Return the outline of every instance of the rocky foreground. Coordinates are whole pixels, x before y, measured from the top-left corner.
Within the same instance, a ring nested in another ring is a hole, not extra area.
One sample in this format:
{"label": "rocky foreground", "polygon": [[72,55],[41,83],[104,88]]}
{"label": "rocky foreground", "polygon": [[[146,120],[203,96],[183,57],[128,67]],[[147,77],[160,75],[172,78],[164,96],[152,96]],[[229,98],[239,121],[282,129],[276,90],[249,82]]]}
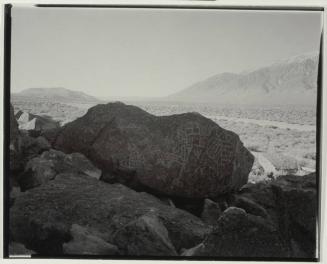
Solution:
{"label": "rocky foreground", "polygon": [[317,194],[316,175],[312,174],[301,177],[289,175],[270,181],[252,184],[246,182],[253,163],[253,157],[243,145],[236,134],[221,128],[212,121],[194,113],[162,117],[153,116],[135,107],[117,103],[92,107],[86,115],[66,125],[62,128],[36,134],[19,131],[11,108],[10,183],[10,254],[22,254],[31,253],[50,256],[73,255],[136,256],[224,257],[315,258],[316,244]]}

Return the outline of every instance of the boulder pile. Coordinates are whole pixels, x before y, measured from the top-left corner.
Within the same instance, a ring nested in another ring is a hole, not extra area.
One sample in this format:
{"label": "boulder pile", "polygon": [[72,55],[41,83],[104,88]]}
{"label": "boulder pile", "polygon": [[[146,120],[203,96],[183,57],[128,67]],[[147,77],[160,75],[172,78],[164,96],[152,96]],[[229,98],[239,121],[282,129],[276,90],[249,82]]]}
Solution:
{"label": "boulder pile", "polygon": [[42,136],[32,137],[17,128],[16,120],[11,118],[11,162],[11,176],[15,175],[15,187],[11,191],[12,199],[9,218],[10,237],[9,254],[36,254],[44,256],[86,255],[112,257],[158,257],[189,258],[193,257],[242,258],[299,258],[316,259],[317,186],[315,173],[303,177],[287,175],[265,182],[247,183],[248,174],[253,162],[253,157],[245,148],[237,135],[220,127],[208,119],[194,113],[163,117],[153,116],[135,107],[114,102],[115,104],[99,105],[89,110],[86,115],[67,125],[55,133],[49,133],[52,139],[50,143]]}

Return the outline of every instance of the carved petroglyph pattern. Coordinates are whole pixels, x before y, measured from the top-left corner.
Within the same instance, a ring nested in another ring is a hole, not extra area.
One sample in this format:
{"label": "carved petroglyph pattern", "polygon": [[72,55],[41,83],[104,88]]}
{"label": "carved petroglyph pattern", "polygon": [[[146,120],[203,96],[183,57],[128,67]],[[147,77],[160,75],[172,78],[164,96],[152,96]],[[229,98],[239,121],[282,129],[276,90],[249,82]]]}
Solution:
{"label": "carved petroglyph pattern", "polygon": [[197,147],[197,151],[199,154],[200,150],[200,149],[204,149],[205,146],[203,138],[201,135],[200,127],[198,123],[194,122],[189,122],[186,126],[181,128],[177,130],[177,140],[175,140],[181,144],[176,144],[176,147],[174,151],[177,156],[180,157],[181,162],[184,163],[188,160],[189,155],[194,147]]}

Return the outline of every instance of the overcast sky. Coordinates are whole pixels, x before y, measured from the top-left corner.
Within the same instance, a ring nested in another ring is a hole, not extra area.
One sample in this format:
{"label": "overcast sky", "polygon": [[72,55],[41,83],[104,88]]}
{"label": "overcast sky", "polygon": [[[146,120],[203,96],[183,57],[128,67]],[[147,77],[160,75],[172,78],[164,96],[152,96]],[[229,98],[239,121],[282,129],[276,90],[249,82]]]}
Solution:
{"label": "overcast sky", "polygon": [[121,9],[36,8],[18,7],[14,6],[12,12],[12,91],[17,92],[27,88],[38,87],[64,87],[69,89],[82,91],[98,97],[141,96],[154,97],[167,95],[183,89],[194,83],[216,74],[224,72],[239,72],[261,67],[277,61],[305,53],[319,50],[321,23],[321,12],[263,11],[191,10],[153,9]]}

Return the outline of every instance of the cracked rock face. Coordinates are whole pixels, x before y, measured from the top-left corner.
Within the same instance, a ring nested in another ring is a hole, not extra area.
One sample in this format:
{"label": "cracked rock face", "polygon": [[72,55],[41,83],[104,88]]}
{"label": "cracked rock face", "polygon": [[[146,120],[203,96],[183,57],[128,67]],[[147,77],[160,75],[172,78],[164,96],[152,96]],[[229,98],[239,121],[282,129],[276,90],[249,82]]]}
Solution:
{"label": "cracked rock face", "polygon": [[158,117],[150,114],[136,107],[119,103],[110,103],[105,105],[98,105],[90,109],[86,115],[66,125],[57,137],[54,146],[66,152],[81,152],[93,161],[100,168],[114,173],[119,176],[128,174],[145,186],[164,194],[190,198],[199,198],[212,197],[238,189],[246,183],[254,160],[253,156],[244,146],[236,134],[220,127],[212,121],[196,113],[191,113]]}
{"label": "cracked rock face", "polygon": [[[13,206],[10,211],[10,221],[11,239],[16,242],[21,243],[41,254],[58,255],[63,254],[63,244],[67,248],[69,242],[75,237],[71,230],[73,224],[88,228],[88,232],[92,234],[87,247],[93,247],[94,243],[98,243],[100,239],[110,244],[115,244],[113,240],[117,231],[125,228],[127,224],[138,227],[134,234],[134,239],[139,241],[145,239],[160,237],[161,241],[158,245],[163,246],[173,254],[175,248],[178,252],[182,247],[189,248],[201,242],[210,231],[209,227],[204,224],[200,219],[182,210],[168,206],[154,196],[144,193],[138,193],[120,184],[108,184],[86,175],[75,173],[58,174],[55,179],[49,181],[35,188],[28,190],[17,197]],[[141,231],[144,226],[154,232],[148,236]],[[149,214],[155,216],[157,220],[151,221],[147,218],[138,219]],[[156,244],[154,249],[149,248],[152,243],[148,243],[147,252],[158,252]],[[161,226],[160,233],[155,233],[154,226]],[[139,247],[140,255],[146,255],[145,250],[142,254],[142,248]],[[128,248],[128,239],[123,246]],[[83,247],[79,243],[73,246]],[[171,241],[173,247],[169,246]]]}

